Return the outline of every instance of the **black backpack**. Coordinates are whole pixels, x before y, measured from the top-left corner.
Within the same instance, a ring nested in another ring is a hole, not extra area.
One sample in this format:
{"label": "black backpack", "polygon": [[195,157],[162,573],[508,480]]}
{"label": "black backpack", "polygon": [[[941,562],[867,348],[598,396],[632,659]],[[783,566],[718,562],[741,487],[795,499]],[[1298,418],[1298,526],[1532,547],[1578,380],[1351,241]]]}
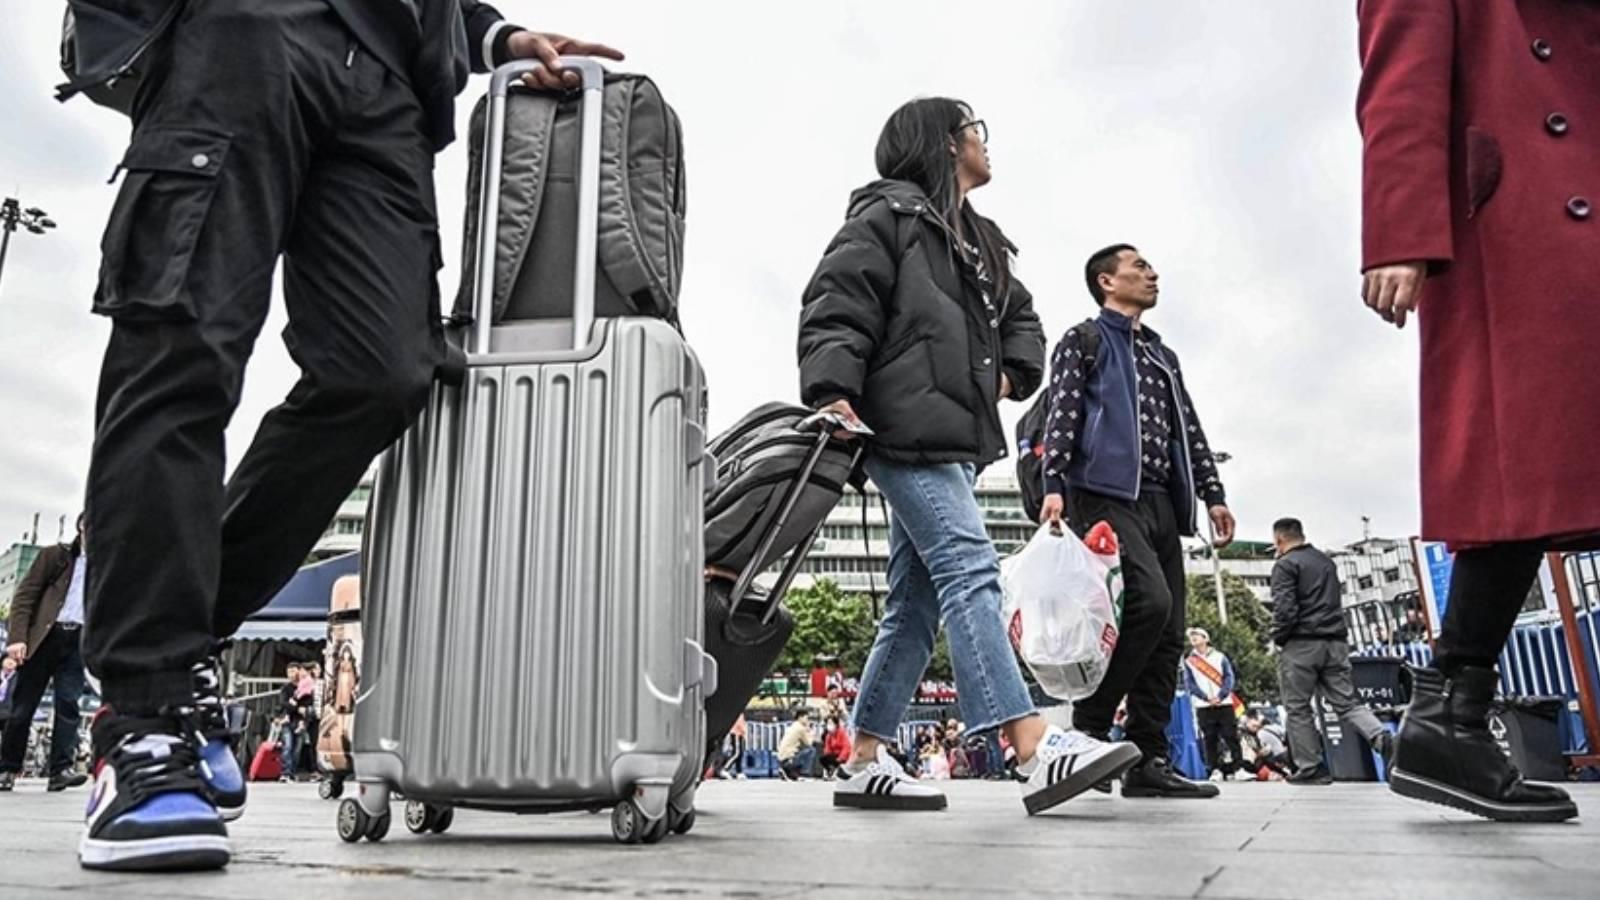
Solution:
{"label": "black backpack", "polygon": [[[1018,423],[1016,429],[1017,451],[1017,477],[1025,511],[1031,521],[1039,522],[1044,496],[1043,468],[1044,434],[1050,409],[1050,390],[1047,382],[1033,404]],[[1102,337],[1094,319],[1089,319],[1071,329],[1079,334],[1091,372],[1096,363]]]}
{"label": "black backpack", "polygon": [[[800,431],[798,424],[815,413],[803,407],[774,401],[757,408],[711,442],[708,449],[716,461],[715,478],[705,506],[705,564],[736,571],[744,570],[780,513],[790,486],[799,477],[818,441],[817,433]],[[856,447],[840,440],[829,440],[792,511],[779,529],[778,536],[755,569],[764,571],[808,538],[834,508],[848,483],[859,483]]]}

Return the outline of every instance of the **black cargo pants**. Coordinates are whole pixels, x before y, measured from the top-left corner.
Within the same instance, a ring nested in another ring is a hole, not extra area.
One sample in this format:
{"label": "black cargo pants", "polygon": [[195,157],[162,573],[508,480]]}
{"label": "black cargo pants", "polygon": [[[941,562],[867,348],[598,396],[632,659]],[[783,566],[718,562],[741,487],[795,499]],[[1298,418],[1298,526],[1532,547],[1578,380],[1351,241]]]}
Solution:
{"label": "black cargo pants", "polygon": [[1124,587],[1124,608],[1119,638],[1106,673],[1095,695],[1074,705],[1073,721],[1076,728],[1102,736],[1109,731],[1118,705],[1127,698],[1126,737],[1142,751],[1146,760],[1170,757],[1166,735],[1178,678],[1178,666],[1185,647],[1186,589],[1180,534],[1172,499],[1165,491],[1146,488],[1137,501],[1126,501],[1080,490],[1071,491],[1068,508],[1071,523],[1081,536],[1099,520],[1109,521],[1119,540]]}
{"label": "black cargo pants", "polygon": [[[210,0],[191,4],[145,65],[120,187],[106,231],[95,309],[114,321],[100,379],[86,509],[95,558],[90,573],[84,653],[111,706],[127,712],[152,711],[190,697],[189,668],[265,603],[293,575],[375,455],[396,439],[421,408],[443,353],[435,275],[439,262],[431,151],[422,109],[410,85],[361,49],[324,0]],[[281,256],[289,324],[283,338],[302,375],[283,404],[268,414],[225,487],[224,431],[238,403],[246,363],[270,306],[274,270]]]}

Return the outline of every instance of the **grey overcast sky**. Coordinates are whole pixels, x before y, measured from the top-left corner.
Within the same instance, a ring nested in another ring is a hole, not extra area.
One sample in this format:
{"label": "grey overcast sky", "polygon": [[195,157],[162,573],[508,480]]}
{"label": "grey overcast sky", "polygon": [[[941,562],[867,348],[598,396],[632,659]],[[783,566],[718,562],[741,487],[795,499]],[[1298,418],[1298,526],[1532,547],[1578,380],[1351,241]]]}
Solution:
{"label": "grey overcast sky", "polygon": [[[822,249],[842,219],[849,190],[873,178],[872,151],[879,127],[896,105],[918,95],[950,95],[969,101],[990,126],[995,181],[973,198],[1021,247],[1018,272],[1031,288],[1051,339],[1095,310],[1082,284],[1081,263],[1096,248],[1119,240],[1137,243],[1164,276],[1161,306],[1149,320],[1181,354],[1199,411],[1215,445],[1235,456],[1222,470],[1244,537],[1265,538],[1275,516],[1298,514],[1321,544],[1356,540],[1365,514],[1379,535],[1407,536],[1417,529],[1415,334],[1385,327],[1358,303],[1359,141],[1352,114],[1357,74],[1354,3],[1325,0],[943,2],[811,0],[803,3],[499,0],[502,13],[523,25],[607,41],[630,54],[623,68],[653,75],[684,121],[690,191],[683,323],[708,372],[713,430],[762,400],[795,398],[794,344],[799,295]],[[47,237],[15,236],[0,291],[0,548],[22,535],[38,511],[45,540],[78,509],[90,450],[96,375],[109,325],[90,313],[101,231],[116,188],[105,184],[128,138],[126,120],[81,100],[62,106],[52,99],[61,1],[0,0],[0,192],[49,211],[61,227]],[[278,338],[284,320],[280,302],[262,335],[228,440],[231,467],[263,414],[285,394],[297,374]],[[466,151],[463,141],[438,160],[447,298],[457,283]],[[458,108],[462,121],[485,80],[478,78]],[[1023,409],[1007,403],[1008,424]]]}

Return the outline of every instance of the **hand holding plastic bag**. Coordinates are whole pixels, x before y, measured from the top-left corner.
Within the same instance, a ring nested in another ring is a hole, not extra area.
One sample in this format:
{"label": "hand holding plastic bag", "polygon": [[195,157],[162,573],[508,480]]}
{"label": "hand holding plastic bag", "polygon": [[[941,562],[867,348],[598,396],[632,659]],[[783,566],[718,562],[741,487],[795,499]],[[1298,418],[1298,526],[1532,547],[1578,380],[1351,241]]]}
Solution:
{"label": "hand holding plastic bag", "polygon": [[1118,640],[1122,597],[1122,582],[1116,537],[1108,523],[1100,522],[1087,534],[1087,544],[1071,532],[1043,525],[1023,550],[1003,561],[1001,577],[1004,600],[1002,615],[1012,641],[1044,691],[1057,699],[1080,700],[1093,694],[1103,678]]}

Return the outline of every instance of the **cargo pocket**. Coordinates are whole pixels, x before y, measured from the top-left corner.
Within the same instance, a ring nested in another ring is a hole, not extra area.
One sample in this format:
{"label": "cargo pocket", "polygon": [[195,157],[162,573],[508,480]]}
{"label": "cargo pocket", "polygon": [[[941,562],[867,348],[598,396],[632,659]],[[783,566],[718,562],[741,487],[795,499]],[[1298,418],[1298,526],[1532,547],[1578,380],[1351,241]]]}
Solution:
{"label": "cargo pocket", "polygon": [[196,311],[188,287],[189,268],[216,191],[217,178],[229,149],[230,137],[224,133],[197,129],[149,128],[137,132],[119,167],[126,172],[102,241],[102,262],[94,305],[95,313],[133,321],[178,321],[195,319]]}

